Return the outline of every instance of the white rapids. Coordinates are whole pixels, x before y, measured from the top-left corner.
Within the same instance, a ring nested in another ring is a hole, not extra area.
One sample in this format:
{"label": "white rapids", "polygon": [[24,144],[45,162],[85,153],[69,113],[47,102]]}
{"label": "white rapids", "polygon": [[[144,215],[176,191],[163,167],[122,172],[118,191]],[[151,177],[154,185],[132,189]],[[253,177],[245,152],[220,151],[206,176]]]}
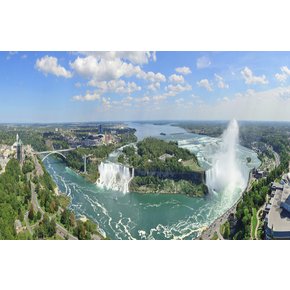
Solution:
{"label": "white rapids", "polygon": [[129,183],[134,176],[134,170],[133,168],[131,173],[129,168],[121,164],[111,163],[113,162],[102,162],[101,163],[98,168],[100,175],[100,176],[96,183],[99,187],[116,191],[120,191],[124,193],[128,193],[129,191]]}

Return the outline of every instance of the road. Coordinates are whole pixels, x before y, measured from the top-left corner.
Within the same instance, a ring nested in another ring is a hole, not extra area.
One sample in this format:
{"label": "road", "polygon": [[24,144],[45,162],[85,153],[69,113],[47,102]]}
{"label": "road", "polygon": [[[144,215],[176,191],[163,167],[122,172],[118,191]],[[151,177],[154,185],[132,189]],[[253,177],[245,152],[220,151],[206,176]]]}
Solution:
{"label": "road", "polygon": [[69,148],[67,149],[54,150],[50,151],[34,152],[34,153],[39,155],[44,154],[48,154],[54,152],[67,152],[72,151],[77,149],[75,148]]}
{"label": "road", "polygon": [[26,226],[27,229],[31,235],[32,237],[33,235],[33,231],[30,225],[28,218],[28,212],[26,212],[24,216],[24,219]]}
{"label": "road", "polygon": [[280,164],[280,157],[278,153],[273,150],[273,152],[275,160],[275,167],[278,167]]}
{"label": "road", "polygon": [[78,240],[78,239],[67,231],[64,227],[57,223],[56,224],[56,228],[57,234],[61,236],[62,238],[70,240]]}

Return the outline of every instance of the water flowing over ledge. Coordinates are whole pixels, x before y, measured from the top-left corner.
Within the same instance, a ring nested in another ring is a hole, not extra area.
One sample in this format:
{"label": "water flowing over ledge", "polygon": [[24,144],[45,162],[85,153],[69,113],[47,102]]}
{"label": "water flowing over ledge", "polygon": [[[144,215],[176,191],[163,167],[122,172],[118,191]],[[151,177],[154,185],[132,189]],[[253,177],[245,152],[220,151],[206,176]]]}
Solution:
{"label": "water flowing over ledge", "polygon": [[134,169],[130,169],[130,168],[123,165],[110,162],[106,161],[108,162],[101,162],[101,163],[98,168],[100,175],[100,176],[96,183],[99,187],[104,188],[109,190],[120,191],[124,193],[128,193],[129,191],[129,184],[130,180],[134,177]]}
{"label": "water flowing over ledge", "polygon": [[[55,160],[53,156],[49,156],[44,162],[47,169],[59,187],[61,191],[72,197],[72,203],[70,207],[78,215],[85,215],[95,221],[106,235],[112,239],[190,239],[197,238],[205,228],[226,212],[239,198],[242,191],[238,190],[228,194],[221,192],[210,193],[203,198],[193,198],[182,195],[150,194],[140,194],[133,192],[129,194],[123,194],[126,188],[120,185],[115,187],[120,191],[111,190],[104,190],[104,181],[98,186],[90,183],[70,169],[66,165],[62,160]],[[154,137],[177,141],[180,146],[187,149],[196,154],[201,165],[207,170],[211,168],[215,153],[219,151],[222,139],[186,133],[173,135],[169,133],[178,132],[182,129],[170,126],[147,124],[139,124],[138,130],[141,134],[145,125],[148,136],[155,132]],[[238,144],[236,152],[239,166],[246,181],[250,169],[260,166],[260,162],[255,152]],[[119,184],[113,178],[109,178],[109,165],[102,165],[104,172],[103,179],[107,176],[109,180],[107,184]],[[123,173],[127,178],[126,184],[128,184],[128,170],[118,167],[113,165],[121,180]],[[166,132],[167,136],[160,136],[159,132]],[[246,161],[247,156],[251,158],[250,162]]]}

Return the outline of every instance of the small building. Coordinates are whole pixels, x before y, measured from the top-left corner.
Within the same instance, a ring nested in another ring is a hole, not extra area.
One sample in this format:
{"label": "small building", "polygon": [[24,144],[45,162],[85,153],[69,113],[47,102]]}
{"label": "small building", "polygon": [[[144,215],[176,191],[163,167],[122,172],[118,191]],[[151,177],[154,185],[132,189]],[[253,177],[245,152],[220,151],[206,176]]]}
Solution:
{"label": "small building", "polygon": [[274,197],[274,196],[276,192],[276,190],[271,190],[270,195],[271,198]]}
{"label": "small building", "polygon": [[284,185],[281,184],[277,182],[272,182],[271,185],[271,190],[283,190]]}
{"label": "small building", "polygon": [[98,133],[101,134],[103,134],[103,128],[101,123],[99,126],[99,128]]}
{"label": "small building", "polygon": [[263,216],[264,219],[267,215],[268,215],[271,208],[271,204],[269,203],[267,204],[266,204],[265,208],[264,208],[262,216]]}
{"label": "small building", "polygon": [[162,155],[157,159],[164,161],[169,158],[175,157],[173,156],[175,155],[171,155],[166,153]]}
{"label": "small building", "polygon": [[262,170],[254,169],[253,171],[253,175],[256,179],[260,179],[261,178],[266,177],[266,172]]}

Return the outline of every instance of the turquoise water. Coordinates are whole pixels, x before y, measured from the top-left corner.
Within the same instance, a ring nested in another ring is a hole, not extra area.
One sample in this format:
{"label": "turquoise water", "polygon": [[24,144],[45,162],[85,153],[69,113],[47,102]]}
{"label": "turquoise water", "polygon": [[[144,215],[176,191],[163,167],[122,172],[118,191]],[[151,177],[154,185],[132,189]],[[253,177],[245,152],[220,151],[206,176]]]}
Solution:
{"label": "turquoise water", "polygon": [[[112,239],[192,239],[197,237],[205,227],[209,225],[235,203],[240,196],[243,189],[238,189],[229,196],[222,193],[211,192],[203,198],[188,197],[183,195],[163,194],[152,194],[124,193],[99,188],[94,184],[90,183],[70,169],[62,162],[50,156],[44,162],[48,171],[52,176],[61,191],[70,196],[72,200],[70,207],[79,216],[84,215],[94,220],[106,236]],[[167,125],[157,126],[150,124],[143,124],[129,123],[137,129],[137,135],[140,140],[148,135],[178,141],[181,147],[187,148],[196,153],[201,164],[206,168],[210,168],[210,157],[214,152],[220,139],[186,133],[183,129]],[[239,145],[237,149],[243,172],[247,178],[250,168],[259,166],[260,162],[254,152]],[[247,164],[246,159],[249,155],[252,159],[251,163]],[[161,137],[160,132],[168,134]],[[143,126],[147,127],[142,131]]]}

